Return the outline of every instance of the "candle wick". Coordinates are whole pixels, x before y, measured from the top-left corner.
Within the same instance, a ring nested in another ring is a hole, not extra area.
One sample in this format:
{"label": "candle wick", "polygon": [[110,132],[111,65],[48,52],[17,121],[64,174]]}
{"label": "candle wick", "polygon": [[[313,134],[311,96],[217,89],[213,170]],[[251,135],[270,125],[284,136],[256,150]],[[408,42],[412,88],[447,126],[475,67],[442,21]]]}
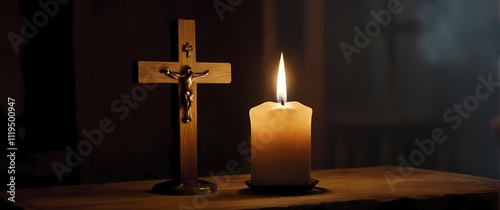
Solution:
{"label": "candle wick", "polygon": [[281,97],[281,105],[284,106],[285,104],[283,97]]}

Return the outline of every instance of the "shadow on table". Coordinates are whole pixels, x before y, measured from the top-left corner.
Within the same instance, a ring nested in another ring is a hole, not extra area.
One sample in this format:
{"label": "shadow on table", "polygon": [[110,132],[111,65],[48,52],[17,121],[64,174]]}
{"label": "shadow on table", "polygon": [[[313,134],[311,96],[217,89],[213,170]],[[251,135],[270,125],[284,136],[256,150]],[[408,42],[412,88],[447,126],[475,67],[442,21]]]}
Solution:
{"label": "shadow on table", "polygon": [[319,187],[315,187],[310,190],[304,193],[282,193],[284,192],[279,193],[275,193],[271,192],[267,193],[257,193],[248,188],[246,188],[239,190],[239,194],[242,195],[259,196],[265,194],[265,195],[269,195],[284,196],[282,195],[291,196],[296,196],[313,195],[325,193],[330,191],[326,189]]}

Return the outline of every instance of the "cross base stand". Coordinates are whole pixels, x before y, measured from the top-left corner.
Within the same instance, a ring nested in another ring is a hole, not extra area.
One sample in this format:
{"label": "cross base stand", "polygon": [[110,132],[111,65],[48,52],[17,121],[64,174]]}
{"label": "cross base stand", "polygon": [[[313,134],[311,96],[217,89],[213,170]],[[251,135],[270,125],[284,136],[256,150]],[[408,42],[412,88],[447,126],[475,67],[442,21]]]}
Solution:
{"label": "cross base stand", "polygon": [[169,195],[198,195],[209,194],[214,193],[218,191],[217,185],[213,183],[201,180],[192,180],[185,182],[187,183],[182,183],[176,180],[170,180],[154,185],[152,191],[155,193]]}

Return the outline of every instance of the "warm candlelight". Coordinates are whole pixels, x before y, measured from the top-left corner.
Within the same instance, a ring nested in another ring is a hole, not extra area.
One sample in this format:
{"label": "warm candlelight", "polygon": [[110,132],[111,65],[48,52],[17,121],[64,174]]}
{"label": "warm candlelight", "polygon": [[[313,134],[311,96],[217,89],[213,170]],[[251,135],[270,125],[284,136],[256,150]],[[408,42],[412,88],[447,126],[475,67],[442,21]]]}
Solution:
{"label": "warm candlelight", "polygon": [[311,131],[312,109],[297,102],[287,102],[285,69],[284,64],[283,54],[282,52],[279,66],[277,82],[277,96],[278,102],[265,102],[255,107],[250,110],[252,158],[251,167],[251,178],[252,184],[265,186],[284,185],[307,185],[310,181],[311,159]]}

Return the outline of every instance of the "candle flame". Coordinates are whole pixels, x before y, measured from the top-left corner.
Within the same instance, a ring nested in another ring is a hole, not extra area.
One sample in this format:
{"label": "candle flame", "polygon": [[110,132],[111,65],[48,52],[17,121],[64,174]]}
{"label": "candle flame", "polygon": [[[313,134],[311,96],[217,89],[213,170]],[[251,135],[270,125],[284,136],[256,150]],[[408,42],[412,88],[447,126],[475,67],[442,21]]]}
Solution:
{"label": "candle flame", "polygon": [[278,72],[277,83],[277,101],[283,105],[284,105],[287,99],[286,84],[286,80],[284,63],[283,52],[281,52],[281,54]]}

